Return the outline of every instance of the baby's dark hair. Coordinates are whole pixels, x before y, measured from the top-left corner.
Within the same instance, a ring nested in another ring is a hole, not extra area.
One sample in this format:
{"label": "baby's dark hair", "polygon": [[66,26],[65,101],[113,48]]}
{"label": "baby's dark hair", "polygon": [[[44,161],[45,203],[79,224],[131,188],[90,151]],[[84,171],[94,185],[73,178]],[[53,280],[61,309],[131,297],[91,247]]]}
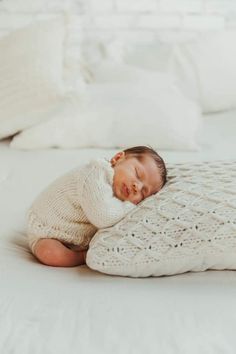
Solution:
{"label": "baby's dark hair", "polygon": [[145,155],[147,155],[153,158],[156,163],[156,164],[159,169],[161,176],[162,183],[162,187],[164,186],[167,180],[167,171],[164,160],[161,157],[153,148],[146,146],[137,146],[129,148],[128,148],[124,150],[126,156],[127,155],[133,156],[136,157],[139,161],[143,161],[142,160]]}

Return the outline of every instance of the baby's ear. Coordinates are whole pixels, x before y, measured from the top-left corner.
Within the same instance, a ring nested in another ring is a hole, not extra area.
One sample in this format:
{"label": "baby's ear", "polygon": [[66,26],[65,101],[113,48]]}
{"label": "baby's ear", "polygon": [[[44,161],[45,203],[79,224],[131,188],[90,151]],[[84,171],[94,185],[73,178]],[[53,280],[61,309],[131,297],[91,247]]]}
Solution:
{"label": "baby's ear", "polygon": [[121,161],[125,156],[125,152],[123,151],[121,151],[119,152],[115,155],[112,157],[111,162],[112,166],[116,166],[114,165],[119,161]]}

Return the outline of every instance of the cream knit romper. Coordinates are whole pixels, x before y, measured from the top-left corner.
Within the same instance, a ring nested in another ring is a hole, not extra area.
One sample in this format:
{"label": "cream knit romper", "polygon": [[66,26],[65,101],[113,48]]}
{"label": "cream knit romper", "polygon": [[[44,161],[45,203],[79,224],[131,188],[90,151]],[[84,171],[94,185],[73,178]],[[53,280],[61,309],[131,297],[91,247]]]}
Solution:
{"label": "cream knit romper", "polygon": [[52,238],[57,239],[66,244],[80,246],[76,248],[82,250],[87,249],[90,241],[98,229],[110,227],[122,219],[130,211],[136,206],[128,201],[123,202],[114,196],[112,187],[114,171],[109,161],[102,159],[96,159],[81,167],[76,168],[52,182],[36,199],[31,206],[27,214],[27,230],[29,245],[33,253],[37,241],[42,238]]}

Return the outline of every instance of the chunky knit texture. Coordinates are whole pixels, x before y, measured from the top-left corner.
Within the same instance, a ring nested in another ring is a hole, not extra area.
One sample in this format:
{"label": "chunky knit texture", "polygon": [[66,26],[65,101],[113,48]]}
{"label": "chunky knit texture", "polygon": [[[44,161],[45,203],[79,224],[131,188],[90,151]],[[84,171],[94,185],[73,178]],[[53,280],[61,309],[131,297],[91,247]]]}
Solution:
{"label": "chunky knit texture", "polygon": [[41,238],[55,238],[67,244],[79,246],[78,249],[87,249],[90,241],[98,228],[104,228],[112,226],[119,221],[130,211],[136,206],[128,201],[123,202],[116,198],[113,194],[112,186],[114,171],[109,161],[102,159],[97,159],[82,167],[74,169],[63,176],[58,178],[43,191],[36,199],[30,208],[28,214],[28,234],[30,246],[33,252],[36,242]]}
{"label": "chunky knit texture", "polygon": [[217,162],[188,164],[190,163],[168,165],[168,182],[160,192],[143,201],[139,206],[116,225],[105,230],[99,230],[90,243],[86,261],[89,267],[104,273],[127,276],[140,277],[169,275],[192,271],[203,271],[207,269],[236,269],[236,162],[228,161],[229,162],[221,161]]}

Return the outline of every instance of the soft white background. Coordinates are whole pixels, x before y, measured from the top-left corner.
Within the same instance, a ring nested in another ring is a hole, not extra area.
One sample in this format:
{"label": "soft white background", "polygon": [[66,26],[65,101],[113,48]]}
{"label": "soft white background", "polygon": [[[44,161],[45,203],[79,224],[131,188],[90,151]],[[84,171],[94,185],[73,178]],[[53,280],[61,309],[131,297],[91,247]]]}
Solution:
{"label": "soft white background", "polygon": [[[0,354],[32,354],[37,353],[78,354],[133,354],[163,354],[235,354],[236,343],[235,336],[236,311],[234,311],[236,304],[235,271],[191,273],[170,277],[140,279],[114,278],[93,272],[85,267],[69,269],[56,269],[52,267],[45,267],[34,260],[27,247],[25,236],[24,215],[35,196],[51,181],[71,168],[86,162],[91,158],[104,156],[101,150],[92,151],[83,149],[71,151],[65,150],[28,151],[10,150],[7,145],[2,145],[0,152],[1,167],[0,172],[0,211],[1,217],[0,258],[1,280],[0,303]],[[73,14],[74,20],[70,30],[70,54],[76,57],[80,55],[79,50],[83,36],[92,38],[96,36],[108,41],[117,38],[133,41],[151,42],[166,31],[179,38],[180,33],[188,36],[193,32],[208,29],[236,28],[236,0],[227,1],[175,0],[88,0],[84,1],[52,0],[1,0],[0,5],[0,36],[36,20],[51,17],[66,10]],[[220,152],[209,151],[201,155],[168,153],[163,156],[168,162],[199,161],[209,158],[225,158],[224,149],[220,148]],[[224,125],[223,130],[211,129],[214,141],[220,141],[221,135],[228,136]],[[221,119],[217,116],[214,122],[215,127],[222,128]],[[228,138],[223,142],[228,145]],[[110,156],[109,150],[106,156]]]}
{"label": "soft white background", "polygon": [[108,42],[118,39],[128,42],[142,42],[147,43],[157,39],[164,33],[169,35],[173,38],[179,39],[187,37],[196,31],[213,30],[228,28],[236,28],[236,0],[0,0],[0,37],[12,30],[33,22],[39,19],[44,19],[52,17],[59,13],[66,12],[73,14],[73,20],[70,27],[69,42],[69,54],[75,58],[80,56],[79,45],[83,40],[97,38]]}

